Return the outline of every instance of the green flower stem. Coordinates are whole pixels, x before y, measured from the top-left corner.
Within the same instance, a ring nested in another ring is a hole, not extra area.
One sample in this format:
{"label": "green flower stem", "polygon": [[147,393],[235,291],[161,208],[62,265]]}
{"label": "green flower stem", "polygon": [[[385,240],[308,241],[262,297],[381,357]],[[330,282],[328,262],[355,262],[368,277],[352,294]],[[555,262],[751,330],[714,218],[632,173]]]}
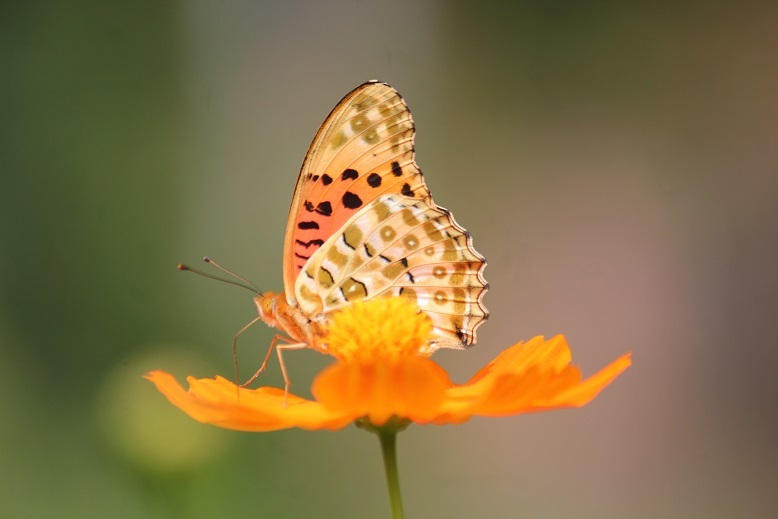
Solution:
{"label": "green flower stem", "polygon": [[379,437],[383,456],[391,506],[393,519],[404,519],[398,473],[396,450],[396,444],[397,430],[394,428],[381,428],[376,431]]}
{"label": "green flower stem", "polygon": [[378,435],[382,450],[383,457],[392,511],[392,515],[393,519],[404,519],[401,496],[397,464],[396,447],[396,439],[397,433],[408,427],[410,421],[404,418],[393,416],[382,426],[377,426],[371,423],[369,419],[365,417],[356,420],[355,425],[360,428]]}

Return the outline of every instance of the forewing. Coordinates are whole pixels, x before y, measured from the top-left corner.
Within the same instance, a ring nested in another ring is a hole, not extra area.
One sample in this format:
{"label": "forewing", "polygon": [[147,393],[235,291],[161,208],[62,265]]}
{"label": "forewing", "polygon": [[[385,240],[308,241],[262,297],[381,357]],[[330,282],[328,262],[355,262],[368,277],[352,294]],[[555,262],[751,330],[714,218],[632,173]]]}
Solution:
{"label": "forewing", "polygon": [[402,97],[386,83],[371,81],[356,88],[341,100],[325,120],[310,146],[297,181],[287,226],[283,257],[285,291],[290,304],[295,304],[295,282],[305,264],[327,240],[358,212],[382,195],[398,194],[419,200],[429,200],[429,192],[414,159],[414,125],[409,111]]}

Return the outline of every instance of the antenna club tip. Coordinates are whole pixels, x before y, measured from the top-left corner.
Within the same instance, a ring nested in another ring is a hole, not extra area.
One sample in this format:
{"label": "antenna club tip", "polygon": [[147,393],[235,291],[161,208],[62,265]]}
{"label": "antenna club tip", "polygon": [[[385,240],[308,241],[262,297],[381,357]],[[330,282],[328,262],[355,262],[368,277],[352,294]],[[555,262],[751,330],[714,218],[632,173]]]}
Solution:
{"label": "antenna club tip", "polygon": [[206,256],[203,259],[203,261],[207,263],[211,263],[211,261],[210,257]]}
{"label": "antenna club tip", "polygon": [[178,270],[185,271],[190,269],[185,265],[183,264],[178,264],[177,267]]}

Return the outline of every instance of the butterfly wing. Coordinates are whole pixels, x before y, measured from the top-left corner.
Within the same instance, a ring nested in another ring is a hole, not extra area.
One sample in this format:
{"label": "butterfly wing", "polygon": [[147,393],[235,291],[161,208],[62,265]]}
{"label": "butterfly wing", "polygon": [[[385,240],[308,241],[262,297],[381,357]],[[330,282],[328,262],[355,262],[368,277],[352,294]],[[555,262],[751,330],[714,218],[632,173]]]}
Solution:
{"label": "butterfly wing", "polygon": [[470,235],[456,223],[449,211],[417,199],[394,194],[381,196],[363,207],[320,247],[305,265],[296,283],[295,292],[300,308],[309,315],[334,311],[354,301],[385,295],[397,295],[413,299],[432,319],[436,336],[431,349],[443,347],[460,349],[475,343],[475,330],[489,316],[481,301],[488,288],[482,274],[486,261],[473,247]]}
{"label": "butterfly wing", "polygon": [[295,283],[303,267],[322,245],[357,212],[380,196],[397,193],[420,200],[429,200],[429,192],[414,159],[414,124],[406,104],[398,92],[385,83],[371,81],[358,87],[345,96],[324,121],[310,146],[298,178],[289,215],[284,246],[284,283],[287,300],[292,305],[297,305]]}

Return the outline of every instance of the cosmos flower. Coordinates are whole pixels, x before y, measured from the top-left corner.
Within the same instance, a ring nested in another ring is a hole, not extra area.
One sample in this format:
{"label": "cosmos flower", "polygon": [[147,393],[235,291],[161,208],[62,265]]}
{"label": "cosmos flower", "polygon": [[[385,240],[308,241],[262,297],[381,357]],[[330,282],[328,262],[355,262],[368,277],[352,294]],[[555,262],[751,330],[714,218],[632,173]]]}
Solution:
{"label": "cosmos flower", "polygon": [[589,378],[583,379],[580,371],[572,362],[571,351],[564,337],[559,335],[548,340],[538,337],[513,345],[505,350],[464,384],[455,384],[444,369],[428,356],[420,355],[432,336],[432,322],[415,305],[402,298],[378,298],[352,304],[334,315],[324,340],[336,361],[316,376],[312,388],[313,400],[302,398],[278,388],[238,389],[234,383],[218,376],[212,379],[188,378],[189,390],[182,388],[171,374],[155,370],[146,376],[175,405],[196,420],[225,428],[246,431],[270,431],[290,428],[338,430],[353,422],[381,427],[388,423],[460,424],[475,416],[496,417],[586,405],[632,363],[630,354],[623,355]]}

